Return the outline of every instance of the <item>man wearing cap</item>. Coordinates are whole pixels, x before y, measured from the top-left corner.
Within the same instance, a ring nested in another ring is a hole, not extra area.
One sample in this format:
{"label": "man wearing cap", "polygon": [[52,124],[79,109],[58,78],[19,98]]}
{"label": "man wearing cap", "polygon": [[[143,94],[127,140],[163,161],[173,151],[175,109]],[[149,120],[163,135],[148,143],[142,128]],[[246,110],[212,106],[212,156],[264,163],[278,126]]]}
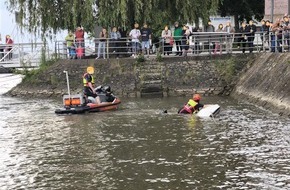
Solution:
{"label": "man wearing cap", "polygon": [[83,76],[84,92],[85,96],[89,97],[90,96],[95,98],[96,99],[96,103],[99,104],[100,104],[100,100],[94,88],[94,84],[95,82],[93,74],[94,74],[94,67],[89,66],[88,68],[87,66],[87,71]]}

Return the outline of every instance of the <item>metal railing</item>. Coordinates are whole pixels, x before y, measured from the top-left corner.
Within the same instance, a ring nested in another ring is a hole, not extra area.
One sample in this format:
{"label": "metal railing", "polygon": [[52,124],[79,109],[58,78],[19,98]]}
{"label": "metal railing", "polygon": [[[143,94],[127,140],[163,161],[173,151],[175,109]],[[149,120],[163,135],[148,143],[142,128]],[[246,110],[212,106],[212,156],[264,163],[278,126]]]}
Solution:
{"label": "metal railing", "polygon": [[[81,46],[80,44],[78,48],[76,45],[71,46],[67,46],[67,42],[65,41],[56,41],[55,44],[55,53],[57,57],[66,59],[67,58],[76,59],[80,59],[86,57],[98,57],[102,58],[123,57],[127,57],[131,56],[134,52],[132,49],[132,42],[130,38],[122,38],[115,40],[107,38],[108,39],[102,39],[96,38],[92,40],[85,40]],[[159,43],[160,42],[152,43],[150,39],[150,54],[152,54],[156,53],[157,47]],[[137,50],[138,52],[142,50],[142,42],[140,41],[138,42],[137,43]]]}
{"label": "metal railing", "polygon": [[[158,52],[165,55],[168,54],[180,53],[184,54],[185,51],[194,55],[204,55],[232,53],[262,52],[283,52],[289,49],[290,46],[289,39],[285,38],[286,35],[275,34],[271,32],[270,33],[256,32],[254,36],[249,33],[237,33],[215,32],[194,32],[187,38],[181,35],[179,42],[174,41],[172,36],[170,39],[159,38],[159,41],[150,44],[150,49],[149,47],[150,54],[154,54]],[[116,40],[108,39],[100,39],[97,38],[85,41],[79,47],[73,46],[68,47],[66,41],[55,41],[55,52],[58,57],[66,59],[66,58],[79,59],[86,57],[95,58],[95,57],[104,58],[112,58],[121,56],[128,57],[135,53],[132,47],[133,44],[130,38],[123,38]],[[141,40],[135,44],[137,49],[138,53],[142,53],[142,43]]]}
{"label": "metal railing", "polygon": [[39,66],[41,62],[42,56],[45,56],[48,60],[51,56],[51,51],[50,53],[49,48],[46,44],[42,43],[18,43],[14,44],[10,44],[8,45],[0,44],[0,66],[4,67],[23,68],[28,68],[37,67]]}

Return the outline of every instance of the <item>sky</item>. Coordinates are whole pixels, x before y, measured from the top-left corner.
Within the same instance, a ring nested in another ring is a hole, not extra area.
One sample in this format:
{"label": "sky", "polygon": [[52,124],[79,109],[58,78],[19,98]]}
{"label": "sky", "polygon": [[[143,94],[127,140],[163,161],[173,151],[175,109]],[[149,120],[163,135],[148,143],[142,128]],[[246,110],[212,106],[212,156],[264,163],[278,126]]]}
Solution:
{"label": "sky", "polygon": [[[12,39],[13,39],[15,43],[19,43],[36,42],[41,42],[41,38],[37,38],[32,34],[26,31],[21,31],[19,27],[20,26],[17,26],[15,22],[15,18],[14,14],[9,12],[7,9],[6,0],[0,0],[0,32],[2,39],[2,43],[4,43],[6,34],[7,35],[10,35]],[[57,34],[55,38],[55,39],[59,40],[63,40],[65,38],[66,34],[66,32],[62,32],[58,34]]]}

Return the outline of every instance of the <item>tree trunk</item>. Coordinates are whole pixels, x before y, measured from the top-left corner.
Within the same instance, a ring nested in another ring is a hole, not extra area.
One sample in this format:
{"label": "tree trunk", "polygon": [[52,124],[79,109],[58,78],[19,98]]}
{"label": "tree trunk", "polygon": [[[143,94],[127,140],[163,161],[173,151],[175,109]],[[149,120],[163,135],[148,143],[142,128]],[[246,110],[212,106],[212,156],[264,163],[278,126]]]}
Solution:
{"label": "tree trunk", "polygon": [[235,30],[238,31],[239,29],[239,17],[236,13],[234,16],[235,24]]}

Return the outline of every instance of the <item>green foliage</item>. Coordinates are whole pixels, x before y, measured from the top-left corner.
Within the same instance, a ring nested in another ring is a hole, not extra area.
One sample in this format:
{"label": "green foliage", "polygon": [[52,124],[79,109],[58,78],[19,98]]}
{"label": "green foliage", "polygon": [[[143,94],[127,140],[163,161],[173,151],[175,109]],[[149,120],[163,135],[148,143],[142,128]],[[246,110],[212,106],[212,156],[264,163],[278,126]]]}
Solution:
{"label": "green foliage", "polygon": [[162,54],[159,52],[157,52],[156,59],[157,62],[162,62],[163,60]]}
{"label": "green foliage", "polygon": [[237,69],[236,68],[238,64],[234,58],[229,58],[231,59],[223,60],[219,60],[215,62],[216,64],[217,69],[220,74],[225,81],[226,83],[230,84],[237,73]]}
{"label": "green foliage", "polygon": [[219,4],[219,11],[221,15],[221,16],[225,16],[234,15],[236,20],[236,25],[235,23],[236,27],[239,21],[243,21],[244,19],[248,20],[248,21],[252,19],[253,15],[256,19],[260,20],[264,17],[265,1],[266,0],[234,0],[236,1],[230,0],[221,0]]}
{"label": "green foliage", "polygon": [[136,57],[136,62],[139,63],[145,62],[146,60],[143,54],[139,54],[137,58]]}
{"label": "green foliage", "polygon": [[105,84],[110,82],[111,78],[110,76],[105,75],[103,78],[102,83]]}
{"label": "green foliage", "polygon": [[[33,83],[38,81],[35,80],[37,80],[35,76],[36,76],[42,72],[46,70],[47,70],[47,68],[54,64],[56,61],[57,63],[57,59],[54,59],[46,60],[42,58],[42,61],[38,69],[30,70],[26,69],[20,72],[19,70],[20,74],[26,75],[25,76],[23,80],[25,82],[29,82]],[[52,83],[54,79],[51,79],[51,81]]]}
{"label": "green foliage", "polygon": [[96,11],[94,10],[92,5],[95,5],[95,0],[7,0],[9,10],[14,13],[16,10],[17,14],[17,22],[22,26],[29,29],[29,31],[36,33],[41,32],[42,36],[48,35],[50,36],[58,31],[62,29],[66,29],[73,30],[78,26],[83,25],[88,31],[92,31],[94,27],[95,19],[94,15]]}
{"label": "green foliage", "polygon": [[80,25],[84,26],[85,30],[89,32],[94,32],[95,23],[104,26],[120,26],[130,28],[133,26],[134,22],[142,23],[146,22],[150,24],[151,28],[158,30],[163,29],[165,25],[171,24],[175,21],[197,23],[200,18],[205,21],[209,18],[209,16],[216,13],[220,0],[145,0],[147,1],[141,0],[7,0],[9,8],[11,12],[17,12],[17,22],[22,26],[27,28],[33,32],[38,32],[39,28],[43,36],[47,35],[51,35],[62,29],[66,29],[73,30]]}

